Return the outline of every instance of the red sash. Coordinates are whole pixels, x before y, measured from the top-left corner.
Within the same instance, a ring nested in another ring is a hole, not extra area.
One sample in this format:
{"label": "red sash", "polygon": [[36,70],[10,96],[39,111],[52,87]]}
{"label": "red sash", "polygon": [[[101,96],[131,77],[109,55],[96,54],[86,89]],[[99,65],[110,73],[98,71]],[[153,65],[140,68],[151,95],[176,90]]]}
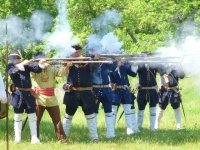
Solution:
{"label": "red sash", "polygon": [[38,93],[39,93],[46,96],[55,96],[54,88],[40,88],[42,89],[38,89]]}

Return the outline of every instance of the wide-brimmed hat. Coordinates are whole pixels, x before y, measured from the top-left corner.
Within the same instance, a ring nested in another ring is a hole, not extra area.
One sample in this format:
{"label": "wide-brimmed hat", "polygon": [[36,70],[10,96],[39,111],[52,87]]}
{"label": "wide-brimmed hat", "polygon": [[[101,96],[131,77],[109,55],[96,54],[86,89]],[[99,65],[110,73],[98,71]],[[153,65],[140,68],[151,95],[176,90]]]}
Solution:
{"label": "wide-brimmed hat", "polygon": [[15,50],[11,51],[8,55],[8,59],[11,60],[18,59],[22,59],[22,56],[20,51],[18,50]]}

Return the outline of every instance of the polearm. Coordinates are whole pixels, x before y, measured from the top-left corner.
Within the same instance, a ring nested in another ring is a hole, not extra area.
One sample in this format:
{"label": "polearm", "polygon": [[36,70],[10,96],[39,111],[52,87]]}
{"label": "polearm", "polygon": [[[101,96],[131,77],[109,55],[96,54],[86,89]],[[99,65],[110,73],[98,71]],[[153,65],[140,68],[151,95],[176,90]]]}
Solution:
{"label": "polearm", "polygon": [[[7,101],[8,99],[8,38],[7,35],[8,37],[7,33],[8,35],[7,30],[7,22],[6,24],[6,74],[5,72],[6,76],[6,91]],[[9,121],[8,114],[8,102],[6,105],[6,149],[9,150],[9,145],[8,130],[8,119]]]}

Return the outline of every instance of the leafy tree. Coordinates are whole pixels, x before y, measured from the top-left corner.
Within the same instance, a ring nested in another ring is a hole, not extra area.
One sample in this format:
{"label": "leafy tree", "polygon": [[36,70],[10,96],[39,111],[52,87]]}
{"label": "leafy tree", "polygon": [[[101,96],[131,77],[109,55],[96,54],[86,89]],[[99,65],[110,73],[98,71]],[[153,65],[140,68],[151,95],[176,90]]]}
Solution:
{"label": "leafy tree", "polygon": [[[95,32],[92,29],[90,24],[91,20],[98,17],[101,13],[107,9],[114,9],[118,10],[123,17],[121,22],[119,26],[115,28],[114,32],[119,38],[119,40],[124,42],[123,48],[125,49],[125,53],[135,53],[143,51],[155,51],[158,47],[165,46],[174,41],[178,43],[182,41],[187,35],[200,35],[200,14],[199,10],[200,6],[200,1],[196,0],[169,0],[167,1],[159,0],[99,0],[68,0],[68,14],[65,16],[68,17],[74,36],[78,36],[81,40],[81,45],[86,45],[86,39],[88,35]],[[57,17],[57,8],[55,0],[0,0],[0,18],[7,18],[10,14],[14,14],[20,17],[25,19],[29,19],[32,12],[37,9],[46,11],[50,13],[53,17]],[[29,46],[25,51],[26,52],[24,58],[30,59],[32,54],[43,49],[43,41],[38,42],[40,43],[33,44]],[[0,55],[1,59],[4,58],[4,55]],[[185,28],[186,24],[188,27],[190,24],[190,28]],[[3,47],[0,48],[3,50]]]}

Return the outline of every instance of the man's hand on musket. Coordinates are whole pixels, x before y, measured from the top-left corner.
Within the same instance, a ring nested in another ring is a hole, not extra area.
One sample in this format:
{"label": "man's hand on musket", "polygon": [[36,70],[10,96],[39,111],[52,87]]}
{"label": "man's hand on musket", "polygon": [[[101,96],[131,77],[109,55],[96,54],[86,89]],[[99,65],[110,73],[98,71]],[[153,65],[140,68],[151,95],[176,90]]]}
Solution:
{"label": "man's hand on musket", "polygon": [[16,63],[17,68],[22,71],[26,71],[25,70],[24,66],[26,66],[30,64],[30,61],[29,60],[25,60],[21,62],[17,64]]}
{"label": "man's hand on musket", "polygon": [[100,55],[96,54],[95,53],[93,59],[96,61],[100,60]]}
{"label": "man's hand on musket", "polygon": [[30,64],[31,62],[29,60],[25,60],[20,63],[24,66],[25,66]]}
{"label": "man's hand on musket", "polygon": [[132,62],[133,67],[134,66],[138,66],[139,64],[139,62],[134,62],[136,61]]}
{"label": "man's hand on musket", "polygon": [[72,62],[68,62],[66,65],[66,67],[72,67],[73,65],[73,63]]}
{"label": "man's hand on musket", "polygon": [[41,58],[43,59],[40,59],[39,64],[40,67],[44,69],[45,68],[49,66],[51,64],[47,63],[47,62],[45,58]]}
{"label": "man's hand on musket", "polygon": [[118,65],[117,66],[119,67],[124,65],[124,61],[118,61]]}

